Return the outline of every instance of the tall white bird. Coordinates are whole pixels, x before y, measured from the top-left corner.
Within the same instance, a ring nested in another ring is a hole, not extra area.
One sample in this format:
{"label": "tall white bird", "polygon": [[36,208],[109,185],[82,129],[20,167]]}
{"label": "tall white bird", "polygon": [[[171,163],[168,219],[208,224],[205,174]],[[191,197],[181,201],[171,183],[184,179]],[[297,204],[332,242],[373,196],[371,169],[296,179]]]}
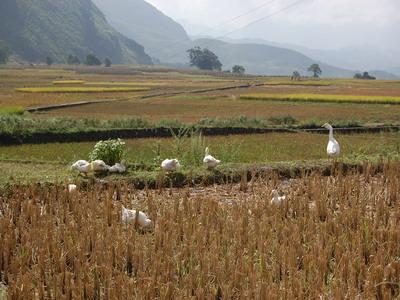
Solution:
{"label": "tall white bird", "polygon": [[182,167],[177,159],[165,159],[161,164],[161,168],[165,171],[176,171],[180,169]]}
{"label": "tall white bird", "polygon": [[327,154],[330,156],[339,156],[341,152],[340,146],[338,142],[336,140],[333,135],[333,127],[329,124],[327,123],[322,126],[323,127],[329,130],[329,141],[327,147]]}
{"label": "tall white bird", "polygon": [[203,162],[208,169],[213,169],[218,166],[221,162],[222,161],[218,160],[209,154],[209,149],[208,146],[205,150],[205,156],[203,160]]}
{"label": "tall white bird", "polygon": [[117,163],[109,168],[109,172],[112,173],[124,173],[126,170],[125,162],[123,160],[121,163]]}
{"label": "tall white bird", "polygon": [[[128,223],[132,223],[136,222],[136,214],[137,214],[136,210],[132,210],[126,209],[123,205],[122,207],[122,211],[121,215],[122,221]],[[137,223],[140,227],[145,228],[151,227],[152,223],[152,222],[144,212],[139,211],[138,214],[138,218]]]}
{"label": "tall white bird", "polygon": [[78,160],[78,161],[74,163],[71,167],[71,170],[76,170],[82,173],[86,173],[84,174],[91,172],[92,168],[92,167],[91,163],[90,163],[85,160]]}
{"label": "tall white bird", "polygon": [[91,161],[91,166],[93,171],[96,172],[105,172],[109,170],[110,168],[104,161],[100,160],[96,160],[92,162]]}
{"label": "tall white bird", "polygon": [[278,192],[276,190],[272,190],[271,195],[272,193],[273,197],[271,201],[271,204],[276,205],[280,205],[286,200],[286,196],[279,196]]}

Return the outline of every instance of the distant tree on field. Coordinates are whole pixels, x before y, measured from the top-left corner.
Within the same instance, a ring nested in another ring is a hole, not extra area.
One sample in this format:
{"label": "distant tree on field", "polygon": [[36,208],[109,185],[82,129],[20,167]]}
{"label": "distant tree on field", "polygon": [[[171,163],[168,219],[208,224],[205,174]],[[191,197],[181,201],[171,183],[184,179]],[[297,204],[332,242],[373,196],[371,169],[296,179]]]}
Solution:
{"label": "distant tree on field", "polygon": [[67,63],[70,65],[79,65],[81,63],[79,58],[77,56],[69,55],[67,59]]}
{"label": "distant tree on field", "polygon": [[376,77],[372,76],[367,72],[362,73],[364,74],[358,73],[357,72],[354,76],[354,79],[372,80],[376,80]]}
{"label": "distant tree on field", "polygon": [[299,81],[301,79],[301,75],[298,71],[294,71],[291,77],[291,80]]}
{"label": "distant tree on field", "polygon": [[50,66],[54,63],[53,59],[49,56],[47,56],[46,59],[46,63],[49,67]]}
{"label": "distant tree on field", "polygon": [[242,66],[240,65],[236,65],[232,67],[232,73],[234,74],[241,75],[245,74],[246,69]]}
{"label": "distant tree on field", "polygon": [[313,64],[307,69],[308,71],[313,73],[313,77],[316,78],[318,78],[322,73],[322,71],[319,65],[320,64]]}
{"label": "distant tree on field", "polygon": [[6,43],[2,41],[0,41],[0,64],[6,64],[8,61],[9,56],[11,52],[10,49]]}
{"label": "distant tree on field", "polygon": [[191,66],[195,66],[202,70],[221,70],[222,65],[217,56],[211,51],[207,49],[202,49],[199,47],[195,47],[188,50],[186,51],[189,53],[189,57]]}
{"label": "distant tree on field", "polygon": [[363,75],[363,79],[371,80],[375,80],[377,78],[373,76],[371,76],[368,72],[364,72]]}
{"label": "distant tree on field", "polygon": [[88,54],[86,58],[86,65],[91,66],[98,66],[102,64],[100,60],[98,59],[96,55],[92,54]]}
{"label": "distant tree on field", "polygon": [[104,63],[105,67],[111,67],[111,60],[109,58],[105,58]]}

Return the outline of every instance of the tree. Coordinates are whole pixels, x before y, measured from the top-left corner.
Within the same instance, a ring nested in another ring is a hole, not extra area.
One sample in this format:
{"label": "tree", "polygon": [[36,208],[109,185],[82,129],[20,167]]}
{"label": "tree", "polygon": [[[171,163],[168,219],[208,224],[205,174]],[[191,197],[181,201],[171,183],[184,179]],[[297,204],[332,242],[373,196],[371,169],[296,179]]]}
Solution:
{"label": "tree", "polygon": [[195,47],[188,50],[191,66],[195,66],[202,70],[221,70],[222,65],[217,56],[211,51],[205,48],[204,50],[199,47]]}
{"label": "tree", "polygon": [[370,80],[374,80],[377,78],[373,76],[371,76],[368,72],[364,72],[363,75],[363,79]]}
{"label": "tree", "polygon": [[49,67],[50,66],[54,63],[53,59],[49,56],[47,56],[46,59],[46,63]]}
{"label": "tree", "polygon": [[79,58],[77,56],[69,55],[67,59],[67,63],[70,65],[79,65],[81,63]]}
{"label": "tree", "polygon": [[301,79],[301,75],[298,71],[294,71],[291,77],[291,80],[299,81]]}
{"label": "tree", "polygon": [[245,72],[246,71],[244,67],[240,65],[236,65],[232,67],[232,73],[235,74],[239,75],[243,75]]}
{"label": "tree", "polygon": [[307,69],[308,71],[313,73],[313,77],[318,78],[322,73],[322,71],[319,65],[320,64],[313,64]]}
{"label": "tree", "polygon": [[0,42],[0,64],[5,64],[9,61],[8,60],[10,54],[10,50],[8,46],[5,42],[1,41]]}
{"label": "tree", "polygon": [[88,54],[86,58],[86,65],[91,66],[98,66],[102,64],[100,60],[98,59],[96,55],[92,54]]}
{"label": "tree", "polygon": [[376,77],[372,76],[367,72],[362,73],[364,74],[358,73],[357,73],[354,75],[354,79],[371,80],[376,80]]}
{"label": "tree", "polygon": [[104,63],[105,67],[111,67],[111,60],[109,58],[105,58]]}

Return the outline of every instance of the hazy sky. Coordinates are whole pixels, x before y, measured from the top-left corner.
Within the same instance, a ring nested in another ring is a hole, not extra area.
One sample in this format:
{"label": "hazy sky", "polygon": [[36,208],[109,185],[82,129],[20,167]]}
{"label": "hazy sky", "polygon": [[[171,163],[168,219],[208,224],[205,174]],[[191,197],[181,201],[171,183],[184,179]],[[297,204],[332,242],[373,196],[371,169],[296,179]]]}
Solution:
{"label": "hazy sky", "polygon": [[[338,48],[360,46],[373,46],[381,48],[400,48],[400,0],[249,0],[146,0],[176,20],[184,20],[190,35],[202,33],[217,36],[224,35],[232,30],[240,30],[226,37],[234,37],[259,38],[284,43],[290,43],[317,48]],[[227,20],[245,13],[265,4],[254,12],[218,28],[214,31],[204,32],[205,27],[213,27]],[[271,14],[275,15],[243,29],[246,24]],[[298,2],[300,3],[288,9],[284,8]]]}

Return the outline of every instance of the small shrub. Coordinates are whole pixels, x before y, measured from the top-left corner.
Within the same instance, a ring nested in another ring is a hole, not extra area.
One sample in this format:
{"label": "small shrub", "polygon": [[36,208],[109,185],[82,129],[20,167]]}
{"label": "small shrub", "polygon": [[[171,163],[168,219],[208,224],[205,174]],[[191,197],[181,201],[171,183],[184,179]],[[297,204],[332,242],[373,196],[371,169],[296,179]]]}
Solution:
{"label": "small shrub", "polygon": [[299,122],[298,121],[298,120],[294,118],[294,117],[290,115],[285,115],[287,116],[282,116],[272,117],[268,120],[274,125],[293,125]]}
{"label": "small shrub", "polygon": [[97,143],[92,151],[89,156],[90,160],[103,160],[106,164],[111,165],[121,162],[125,155],[125,151],[124,147],[126,143],[120,139],[115,140],[101,141]]}

